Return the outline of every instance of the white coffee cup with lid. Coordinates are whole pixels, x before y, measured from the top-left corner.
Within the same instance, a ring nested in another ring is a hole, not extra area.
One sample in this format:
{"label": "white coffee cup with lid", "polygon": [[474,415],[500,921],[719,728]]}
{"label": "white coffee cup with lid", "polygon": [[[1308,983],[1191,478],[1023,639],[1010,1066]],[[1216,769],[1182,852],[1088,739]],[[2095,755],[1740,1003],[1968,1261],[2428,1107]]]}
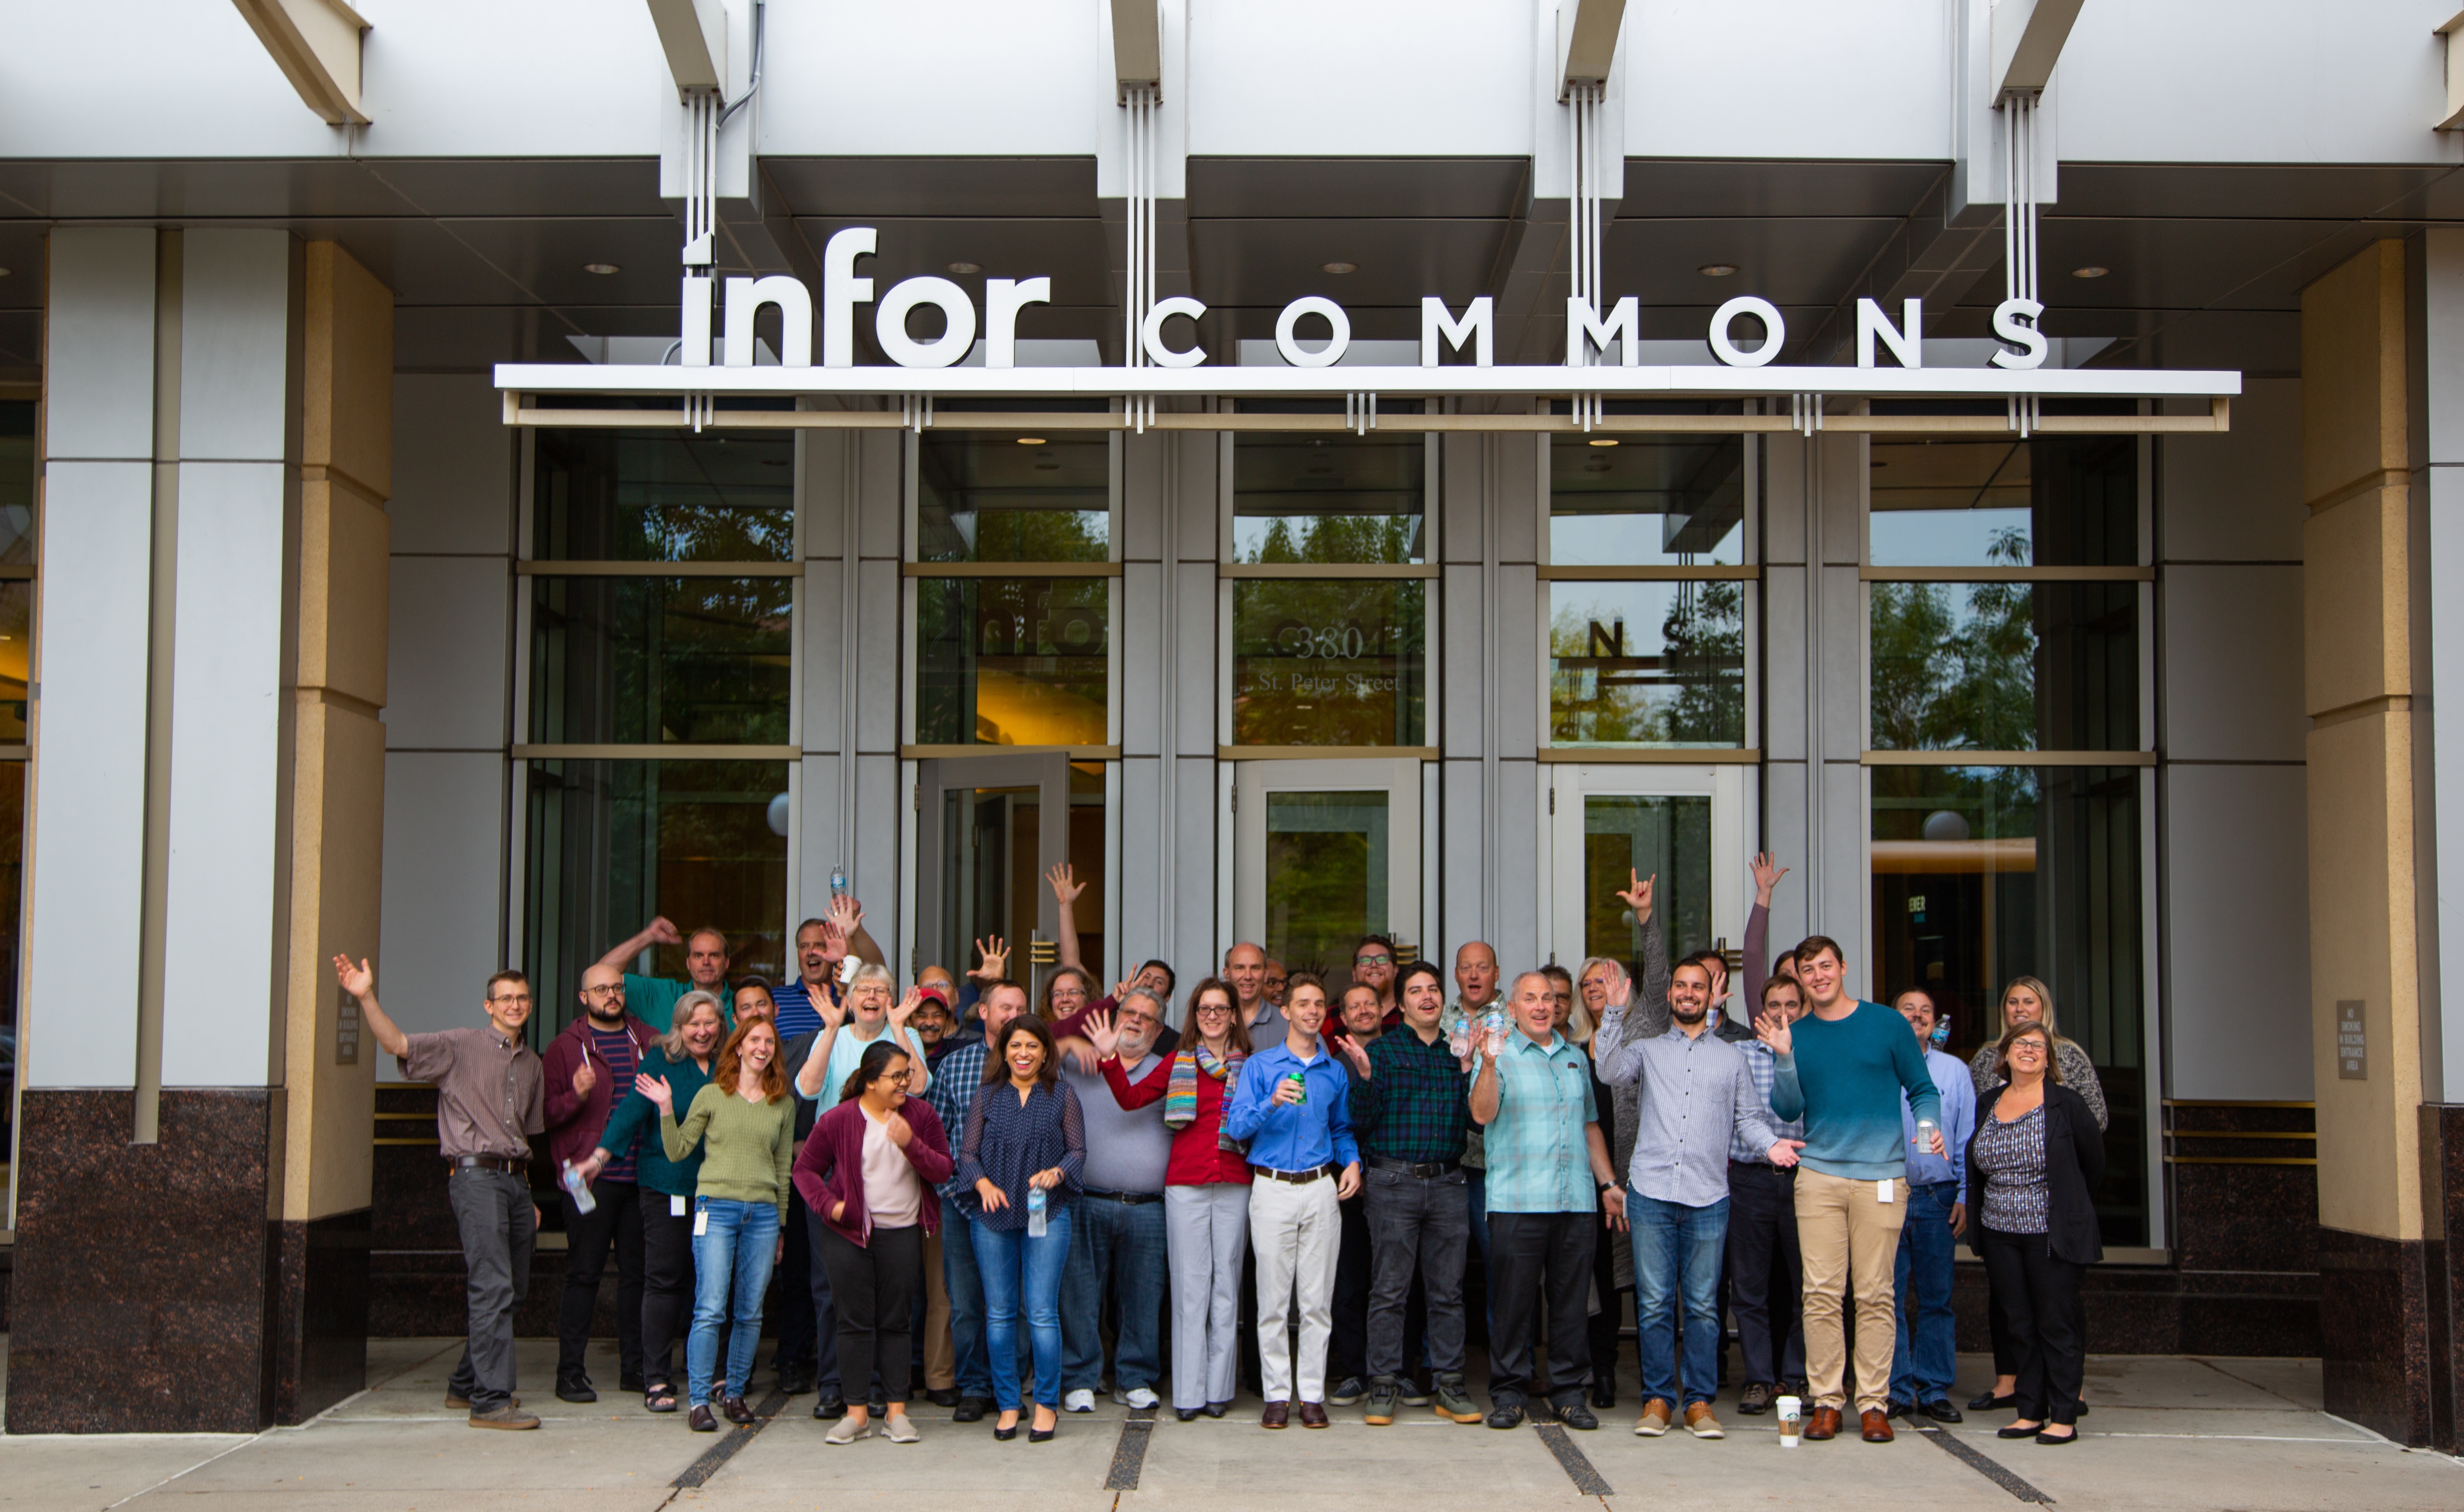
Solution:
{"label": "white coffee cup with lid", "polygon": [[1793,1449],[1799,1445],[1802,1414],[1801,1399],[1793,1395],[1783,1395],[1776,1398],[1774,1404],[1778,1424],[1780,1447]]}

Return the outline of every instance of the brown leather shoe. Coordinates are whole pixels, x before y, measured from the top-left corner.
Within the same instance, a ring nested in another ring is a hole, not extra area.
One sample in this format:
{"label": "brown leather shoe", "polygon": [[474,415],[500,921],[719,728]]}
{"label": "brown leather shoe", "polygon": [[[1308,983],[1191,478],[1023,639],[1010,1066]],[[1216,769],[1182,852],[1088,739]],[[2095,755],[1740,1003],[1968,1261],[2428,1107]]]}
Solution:
{"label": "brown leather shoe", "polygon": [[1330,1426],[1324,1406],[1319,1402],[1303,1401],[1299,1406],[1299,1420],[1305,1429],[1324,1429]]}
{"label": "brown leather shoe", "polygon": [[1816,1441],[1827,1440],[1837,1437],[1842,1423],[1842,1415],[1839,1408],[1816,1406],[1808,1415],[1802,1434],[1805,1439]]}
{"label": "brown leather shoe", "polygon": [[1888,1443],[1894,1441],[1895,1435],[1886,1412],[1877,1409],[1868,1409],[1862,1412],[1860,1418],[1862,1440],[1869,1443]]}
{"label": "brown leather shoe", "polygon": [[724,1416],[733,1423],[739,1425],[748,1425],[753,1422],[755,1415],[741,1397],[729,1396],[722,1399],[721,1408]]}
{"label": "brown leather shoe", "polygon": [[1280,1430],[1287,1428],[1289,1423],[1289,1404],[1287,1400],[1265,1403],[1261,1419],[1262,1427],[1271,1430]]}

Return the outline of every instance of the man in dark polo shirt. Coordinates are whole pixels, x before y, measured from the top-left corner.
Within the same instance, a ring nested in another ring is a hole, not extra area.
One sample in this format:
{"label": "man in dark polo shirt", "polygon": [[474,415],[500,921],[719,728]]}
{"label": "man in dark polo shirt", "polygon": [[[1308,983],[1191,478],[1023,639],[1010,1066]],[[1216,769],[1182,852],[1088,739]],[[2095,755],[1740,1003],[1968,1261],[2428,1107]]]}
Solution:
{"label": "man in dark polo shirt", "polygon": [[483,1007],[488,1023],[414,1035],[407,1034],[379,1008],[369,965],[337,955],[334,965],[340,986],[356,999],[370,1033],[383,1052],[396,1056],[406,1077],[437,1087],[439,1149],[451,1167],[447,1192],[459,1228],[467,1269],[468,1344],[447,1388],[448,1406],[468,1408],[471,1427],[507,1430],[536,1430],[539,1419],[521,1412],[515,1394],[514,1317],[525,1294],[539,1216],[526,1180],[531,1137],[544,1133],[543,1064],[520,1037],[533,1005],[529,985],[520,971],[503,970],[489,978]]}

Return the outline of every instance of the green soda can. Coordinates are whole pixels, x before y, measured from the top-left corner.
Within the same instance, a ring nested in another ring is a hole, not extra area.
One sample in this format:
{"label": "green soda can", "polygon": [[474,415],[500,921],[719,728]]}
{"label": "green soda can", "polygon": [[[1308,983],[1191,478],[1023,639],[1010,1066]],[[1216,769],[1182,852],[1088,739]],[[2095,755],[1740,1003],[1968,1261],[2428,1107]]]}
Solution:
{"label": "green soda can", "polygon": [[1284,1080],[1294,1087],[1296,1094],[1293,1105],[1305,1105],[1308,1101],[1307,1080],[1304,1073],[1296,1071],[1287,1075]]}

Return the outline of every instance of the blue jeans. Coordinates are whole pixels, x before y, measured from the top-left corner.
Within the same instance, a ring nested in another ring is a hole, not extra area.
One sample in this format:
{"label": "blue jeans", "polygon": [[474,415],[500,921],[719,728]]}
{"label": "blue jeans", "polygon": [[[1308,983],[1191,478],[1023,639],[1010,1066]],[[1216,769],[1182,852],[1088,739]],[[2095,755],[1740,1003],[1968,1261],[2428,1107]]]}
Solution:
{"label": "blue jeans", "polygon": [[1911,1186],[1896,1260],[1897,1333],[1890,1394],[1893,1401],[1921,1405],[1947,1397],[1955,1376],[1955,1322],[1952,1301],[1955,1239],[1947,1224],[1951,1207],[1965,1199],[1960,1184],[1947,1182]]}
{"label": "blue jeans", "polygon": [[1167,1268],[1165,1210],[1159,1195],[1156,1201],[1137,1205],[1084,1195],[1071,1205],[1071,1252],[1063,1281],[1060,1302],[1064,1340],[1063,1390],[1094,1390],[1101,1384],[1103,1363],[1102,1304],[1108,1280],[1116,1301],[1117,1323],[1114,1381],[1117,1391],[1155,1387],[1160,1371],[1160,1323]]}
{"label": "blue jeans", "polygon": [[[1640,1383],[1643,1400],[1658,1398],[1684,1407],[1715,1397],[1721,1337],[1717,1292],[1724,1255],[1728,1208],[1727,1197],[1701,1208],[1652,1199],[1630,1190],[1627,1206],[1636,1276]],[[1678,1361],[1677,1312],[1682,1300],[1683,1315],[1682,1369]]]}
{"label": "blue jeans", "polygon": [[695,1300],[688,1350],[688,1406],[701,1406],[709,1402],[722,1324],[733,1319],[725,1381],[731,1394],[741,1395],[748,1386],[759,1345],[763,1301],[776,1257],[781,1226],[777,1205],[703,1197],[696,1199],[696,1217],[702,1231],[694,1236]]}
{"label": "blue jeans", "polygon": [[1004,1412],[1022,1408],[1018,1365],[1018,1328],[1023,1311],[1031,1345],[1037,1402],[1057,1409],[1060,1400],[1062,1340],[1059,1295],[1070,1250],[1072,1210],[1064,1206],[1048,1212],[1046,1234],[1032,1238],[1023,1230],[995,1230],[975,1219],[972,1236],[985,1299],[985,1334],[995,1403]]}
{"label": "blue jeans", "polygon": [[985,1318],[984,1293],[975,1253],[973,1221],[953,1200],[945,1199],[941,1249],[957,1389],[961,1395],[990,1400],[992,1386],[984,1335]]}

